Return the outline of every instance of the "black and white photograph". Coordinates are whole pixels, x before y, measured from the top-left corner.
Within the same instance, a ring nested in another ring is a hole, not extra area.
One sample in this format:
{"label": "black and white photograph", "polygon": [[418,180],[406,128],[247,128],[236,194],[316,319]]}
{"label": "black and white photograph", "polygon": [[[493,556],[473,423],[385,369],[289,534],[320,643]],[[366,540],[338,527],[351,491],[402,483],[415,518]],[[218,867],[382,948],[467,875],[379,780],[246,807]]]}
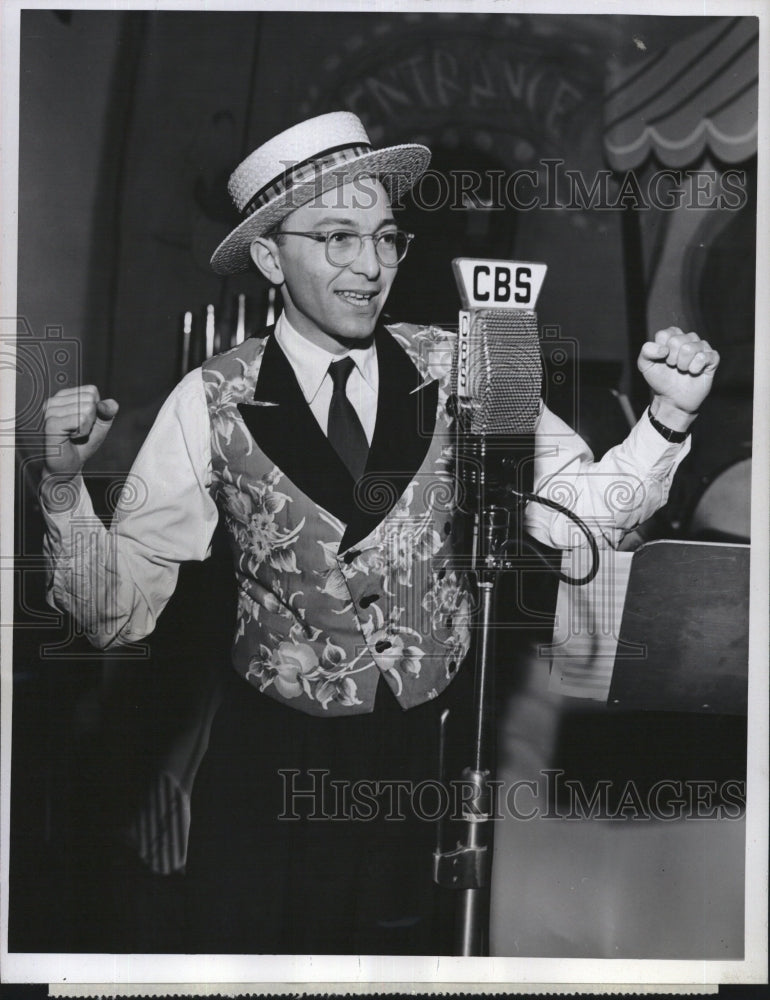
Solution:
{"label": "black and white photograph", "polygon": [[754,2],[562,5],[527,3],[42,4],[15,0],[2,9],[2,362],[2,981],[71,984],[312,984],[408,984],[710,984],[767,982],[768,434],[768,169],[757,148],[766,124],[767,12]]}

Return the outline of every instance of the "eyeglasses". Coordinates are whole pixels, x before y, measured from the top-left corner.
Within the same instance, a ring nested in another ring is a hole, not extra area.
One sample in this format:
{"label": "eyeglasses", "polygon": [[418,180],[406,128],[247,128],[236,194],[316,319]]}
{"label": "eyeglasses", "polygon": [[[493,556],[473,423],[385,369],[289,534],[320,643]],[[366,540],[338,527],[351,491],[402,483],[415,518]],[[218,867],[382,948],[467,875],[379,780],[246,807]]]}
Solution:
{"label": "eyeglasses", "polygon": [[396,229],[373,234],[362,235],[354,232],[343,230],[336,230],[324,233],[318,232],[305,232],[278,230],[274,236],[291,235],[303,236],[325,244],[325,252],[328,262],[334,266],[343,267],[348,265],[358,258],[362,250],[364,239],[372,239],[377,258],[383,266],[395,267],[406,257],[410,242],[414,239],[414,234]]}

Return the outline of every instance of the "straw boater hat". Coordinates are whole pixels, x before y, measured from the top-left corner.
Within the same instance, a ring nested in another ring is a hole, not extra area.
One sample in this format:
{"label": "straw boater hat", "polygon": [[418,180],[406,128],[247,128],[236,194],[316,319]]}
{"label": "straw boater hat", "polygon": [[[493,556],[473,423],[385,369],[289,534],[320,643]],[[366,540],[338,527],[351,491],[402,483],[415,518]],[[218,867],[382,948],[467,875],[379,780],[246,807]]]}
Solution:
{"label": "straw boater hat", "polygon": [[265,234],[290,212],[329,189],[365,175],[377,175],[393,200],[410,189],[427,168],[431,154],[427,147],[417,144],[403,144],[375,150],[359,118],[350,112],[334,112],[307,120],[284,131],[253,151],[233,172],[228,183],[229,194],[244,219],[217,248],[211,259],[211,266],[219,275],[246,271],[251,263],[249,249],[254,238]]}

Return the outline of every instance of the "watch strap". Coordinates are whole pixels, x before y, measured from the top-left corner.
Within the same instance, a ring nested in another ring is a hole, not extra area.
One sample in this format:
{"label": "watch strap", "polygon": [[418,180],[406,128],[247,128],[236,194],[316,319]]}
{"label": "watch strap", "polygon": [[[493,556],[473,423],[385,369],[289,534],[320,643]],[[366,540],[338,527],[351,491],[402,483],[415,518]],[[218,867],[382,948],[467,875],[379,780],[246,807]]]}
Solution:
{"label": "watch strap", "polygon": [[691,431],[678,431],[668,427],[655,419],[648,406],[647,414],[652,427],[663,437],[671,443],[683,443],[689,435]]}

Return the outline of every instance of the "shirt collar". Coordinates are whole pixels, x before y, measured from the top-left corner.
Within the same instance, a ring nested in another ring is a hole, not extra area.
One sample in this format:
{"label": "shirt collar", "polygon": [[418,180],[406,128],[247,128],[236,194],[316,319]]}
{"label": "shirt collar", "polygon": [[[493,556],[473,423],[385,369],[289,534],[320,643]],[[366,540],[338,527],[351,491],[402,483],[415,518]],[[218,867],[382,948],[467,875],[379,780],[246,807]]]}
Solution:
{"label": "shirt collar", "polygon": [[350,356],[362,377],[375,392],[378,386],[378,374],[376,349],[372,341],[365,347],[351,349],[343,354],[334,354],[313,343],[299,333],[282,313],[276,322],[274,334],[277,342],[290,362],[306,401],[311,404],[318,392],[327,374],[330,363],[341,360],[343,357]]}

